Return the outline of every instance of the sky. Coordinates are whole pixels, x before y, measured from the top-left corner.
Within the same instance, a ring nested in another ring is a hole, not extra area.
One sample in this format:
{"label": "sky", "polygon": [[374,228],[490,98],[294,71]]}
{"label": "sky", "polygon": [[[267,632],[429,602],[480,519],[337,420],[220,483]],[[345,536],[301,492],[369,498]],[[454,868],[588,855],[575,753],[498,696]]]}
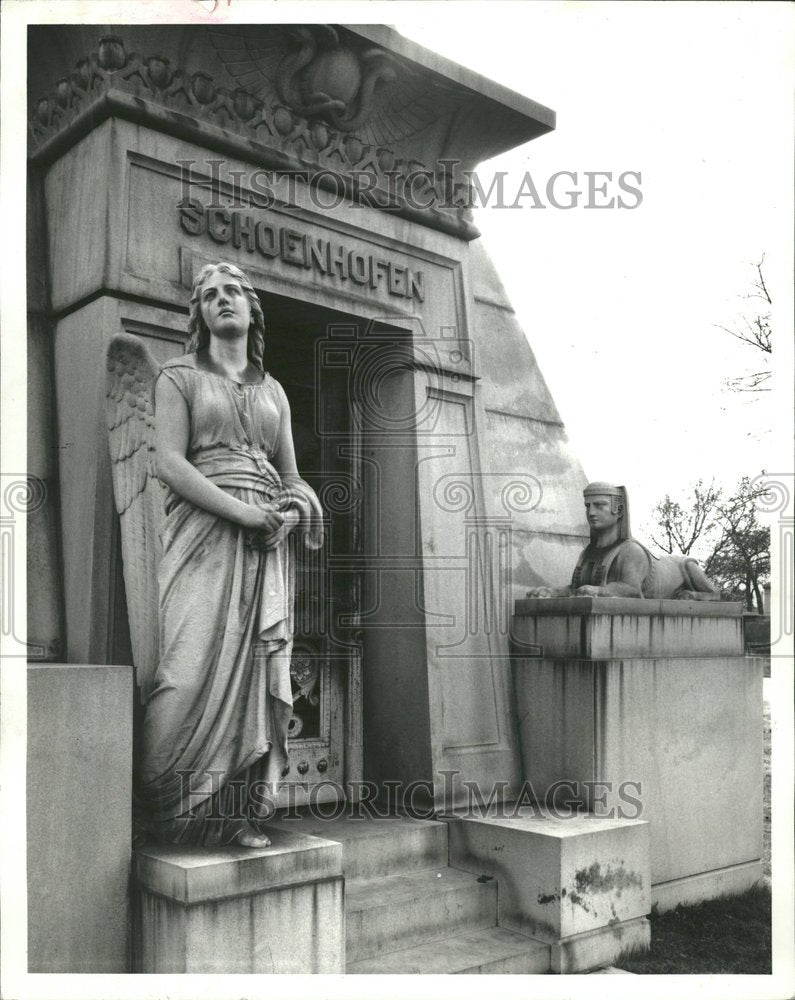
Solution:
{"label": "sky", "polygon": [[[662,495],[684,491],[699,477],[731,485],[743,475],[780,471],[789,449],[769,429],[792,425],[785,384],[779,395],[728,393],[723,380],[759,369],[758,355],[718,328],[733,325],[749,304],[739,297],[751,290],[754,263],[763,259],[779,322],[777,346],[789,338],[791,303],[793,8],[786,4],[493,3],[456,5],[455,17],[446,5],[435,5],[418,22],[414,5],[405,5],[390,21],[406,36],[557,111],[557,130],[484,164],[478,172],[487,185],[493,171],[506,170],[505,191],[517,192],[524,173],[529,172],[544,204],[547,180],[559,170],[576,172],[582,196],[576,209],[534,208],[527,197],[515,209],[480,208],[475,219],[532,346],[588,478],[621,481],[629,487],[635,525],[642,524]],[[614,180],[627,170],[641,173],[642,202],[634,209],[588,209],[586,171],[612,171],[610,194],[620,193]],[[787,366],[779,352],[777,362],[787,383]]]}

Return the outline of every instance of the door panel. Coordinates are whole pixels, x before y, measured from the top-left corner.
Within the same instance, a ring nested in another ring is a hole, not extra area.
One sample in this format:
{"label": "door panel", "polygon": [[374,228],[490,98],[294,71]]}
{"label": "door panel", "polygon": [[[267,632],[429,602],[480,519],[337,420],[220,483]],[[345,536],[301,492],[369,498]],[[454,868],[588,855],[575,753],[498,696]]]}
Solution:
{"label": "door panel", "polygon": [[347,372],[324,369],[318,348],[335,313],[299,305],[287,308],[273,296],[263,300],[267,326],[267,367],[283,386],[290,403],[293,436],[299,473],[316,492],[324,512],[324,546],[318,551],[297,553],[295,628],[291,673],[294,705],[290,736],[290,767],[278,803],[282,806],[337,800],[345,797],[346,780],[360,777],[361,761],[359,704],[361,653],[357,632],[359,601],[359,570],[355,562],[362,502],[358,468],[358,449],[352,435]]}

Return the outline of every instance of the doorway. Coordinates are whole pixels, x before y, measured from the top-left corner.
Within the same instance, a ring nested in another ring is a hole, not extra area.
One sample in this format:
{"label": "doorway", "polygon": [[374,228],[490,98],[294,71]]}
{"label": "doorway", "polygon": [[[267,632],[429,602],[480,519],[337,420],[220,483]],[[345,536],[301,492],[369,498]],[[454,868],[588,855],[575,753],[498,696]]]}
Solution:
{"label": "doorway", "polygon": [[363,738],[362,695],[365,647],[361,622],[368,528],[375,486],[363,453],[363,442],[370,432],[372,401],[363,398],[372,382],[373,359],[386,358],[386,373],[410,369],[405,352],[411,333],[399,327],[271,293],[259,293],[265,319],[265,367],[282,385],[289,401],[298,472],[316,492],[324,512],[325,542],[320,551],[297,553],[294,645],[291,667],[294,708],[290,731],[290,766],[280,798],[280,807],[357,798],[357,783],[363,778]]}
{"label": "doorway", "polygon": [[284,389],[290,404],[293,437],[299,473],[317,494],[324,512],[324,546],[316,552],[297,552],[295,627],[291,672],[294,709],[289,732],[290,768],[280,795],[280,805],[289,806],[343,799],[348,785],[361,779],[361,702],[362,644],[357,625],[360,606],[360,581],[354,558],[360,550],[363,495],[361,485],[360,444],[352,414],[348,385],[350,372],[323,365],[325,347],[335,336],[356,337],[361,320],[346,314],[270,293],[260,293],[266,325],[265,367]]}

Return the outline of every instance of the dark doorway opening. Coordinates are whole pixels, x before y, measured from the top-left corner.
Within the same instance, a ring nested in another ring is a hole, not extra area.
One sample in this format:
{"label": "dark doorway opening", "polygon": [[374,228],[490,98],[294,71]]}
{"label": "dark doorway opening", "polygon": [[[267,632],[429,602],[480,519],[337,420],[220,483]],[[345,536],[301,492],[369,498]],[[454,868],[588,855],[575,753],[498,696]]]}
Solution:
{"label": "dark doorway opening", "polygon": [[290,734],[290,763],[282,805],[342,798],[351,781],[362,780],[362,729],[361,704],[363,645],[358,622],[361,609],[363,537],[368,489],[362,461],[362,433],[357,365],[363,355],[370,357],[381,345],[407,342],[408,331],[340,311],[271,293],[259,293],[265,319],[265,367],[282,385],[289,401],[298,472],[318,494],[325,517],[325,544],[318,553],[303,553],[297,560],[294,647],[291,667],[294,705]]}

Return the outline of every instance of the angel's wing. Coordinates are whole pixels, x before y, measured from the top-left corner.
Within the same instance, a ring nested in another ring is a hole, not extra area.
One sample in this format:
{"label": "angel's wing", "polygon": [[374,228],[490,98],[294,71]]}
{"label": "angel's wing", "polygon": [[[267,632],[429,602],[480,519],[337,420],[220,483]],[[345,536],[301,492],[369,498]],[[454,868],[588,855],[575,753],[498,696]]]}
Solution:
{"label": "angel's wing", "polygon": [[153,393],[155,381],[161,366],[139,338],[128,334],[118,334],[112,338],[107,353],[106,414],[115,501],[121,521],[122,556],[134,665],[142,699],[147,699],[158,661],[159,648],[157,569],[161,554],[159,532],[163,516],[164,488],[156,476],[154,458],[155,451]]}

